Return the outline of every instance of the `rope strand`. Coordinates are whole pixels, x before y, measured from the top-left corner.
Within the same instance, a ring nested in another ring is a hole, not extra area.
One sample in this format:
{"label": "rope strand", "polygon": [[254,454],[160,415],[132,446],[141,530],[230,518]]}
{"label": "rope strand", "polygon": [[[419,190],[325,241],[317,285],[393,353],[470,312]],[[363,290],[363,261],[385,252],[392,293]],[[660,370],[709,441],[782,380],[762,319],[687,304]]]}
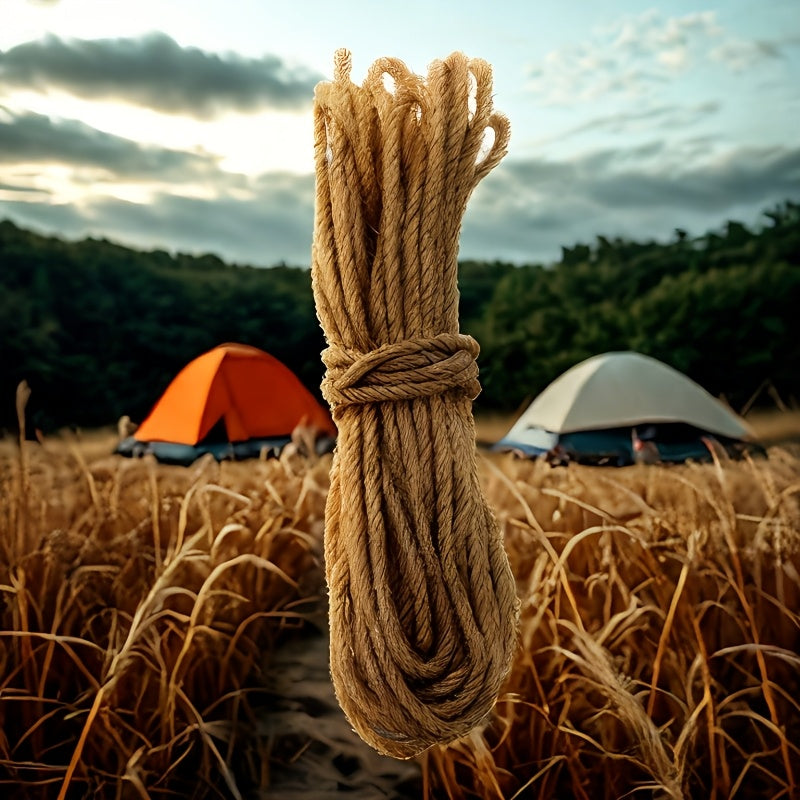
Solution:
{"label": "rope strand", "polygon": [[[379,752],[399,758],[411,758],[432,745],[458,739],[487,718],[509,669],[516,641],[518,606],[513,578],[496,523],[482,495],[478,479],[471,402],[478,393],[477,342],[458,331],[457,254],[461,220],[473,187],[505,156],[509,135],[508,120],[491,109],[491,66],[456,53],[431,65],[425,81],[396,59],[378,59],[361,87],[350,82],[351,55],[342,49],[335,56],[334,81],[318,84],[315,96],[315,161],[317,185],[312,277],[317,312],[329,345],[322,356],[327,369],[322,388],[339,429],[326,512],[325,559],[330,601],[331,673],[338,700],[357,733]],[[495,139],[479,161],[487,129]]]}

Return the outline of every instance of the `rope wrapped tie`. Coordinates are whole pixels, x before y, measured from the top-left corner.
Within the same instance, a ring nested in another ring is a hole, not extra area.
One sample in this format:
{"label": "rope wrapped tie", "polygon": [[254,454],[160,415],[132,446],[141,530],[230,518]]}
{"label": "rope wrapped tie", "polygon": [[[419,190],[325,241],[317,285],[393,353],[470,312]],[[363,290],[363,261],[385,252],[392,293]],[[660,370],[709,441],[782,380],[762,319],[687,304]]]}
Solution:
{"label": "rope wrapped tie", "polygon": [[435,337],[410,340],[384,345],[368,353],[360,353],[333,345],[323,352],[322,359],[327,368],[326,377],[322,384],[323,395],[332,408],[348,405],[406,400],[443,394],[456,389],[472,400],[480,393],[477,360],[479,345],[472,337],[460,334],[444,333]]}
{"label": "rope wrapped tie", "polygon": [[505,155],[509,133],[507,119],[491,110],[491,69],[486,62],[456,53],[431,65],[425,81],[396,59],[381,59],[372,65],[362,87],[350,82],[350,53],[337,51],[333,81],[317,85],[314,104],[316,187],[312,280],[316,308],[328,345],[322,356],[327,372],[321,388],[338,427],[325,520],[325,565],[329,596],[331,676],[339,703],[357,733],[380,753],[408,759],[432,746],[453,741],[487,720],[509,670],[517,639],[518,604],[513,579],[496,521],[482,494],[478,477],[472,402],[479,392],[476,340],[458,331],[457,251],[461,221],[471,190]]}

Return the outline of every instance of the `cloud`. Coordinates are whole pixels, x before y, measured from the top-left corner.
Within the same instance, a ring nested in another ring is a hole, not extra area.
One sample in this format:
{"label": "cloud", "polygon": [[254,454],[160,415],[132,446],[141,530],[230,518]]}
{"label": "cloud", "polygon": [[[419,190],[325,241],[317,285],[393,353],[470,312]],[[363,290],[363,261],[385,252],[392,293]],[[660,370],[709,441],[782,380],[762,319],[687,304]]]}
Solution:
{"label": "cloud", "polygon": [[41,200],[46,200],[51,193],[45,189],[41,189],[25,185],[0,182],[0,200],[5,197],[12,198],[20,197],[24,195]]}
{"label": "cloud", "polygon": [[110,177],[138,180],[169,180],[190,181],[215,173],[217,169],[215,157],[145,145],[121,137],[98,131],[76,120],[55,120],[43,115],[32,113],[14,114],[0,109],[0,164],[30,163],[59,164],[77,167],[95,167],[106,171]]}
{"label": "cloud", "polygon": [[592,117],[577,125],[563,130],[541,142],[563,141],[568,138],[588,133],[604,132],[614,134],[645,132],[651,135],[654,130],[666,131],[683,130],[706,118],[718,114],[722,105],[716,101],[710,101],[688,106],[666,105],[647,107],[627,107],[620,112]]}
{"label": "cloud", "polygon": [[30,186],[17,184],[12,184],[0,182],[0,191],[26,193],[34,191]]}
{"label": "cloud", "polygon": [[315,86],[323,76],[298,67],[291,67],[278,57],[266,55],[259,59],[245,58],[233,53],[220,55],[180,45],[164,33],[153,33],[137,38],[86,40],[64,39],[52,36],[18,45],[0,54],[0,82],[9,88],[45,91],[55,88],[85,99],[106,101],[117,100],[171,114],[184,114],[200,119],[211,119],[227,111],[248,113],[266,109],[297,111],[311,109]]}
{"label": "cloud", "polygon": [[730,207],[732,197],[740,204],[757,203],[769,196],[789,197],[796,194],[800,185],[800,149],[791,150],[775,147],[762,149],[742,149],[706,166],[678,173],[638,173],[625,171],[606,176],[586,187],[587,196],[605,208],[628,211],[643,202],[658,209],[704,213],[715,211],[722,214]]}
{"label": "cloud", "polygon": [[110,232],[124,239],[143,238],[168,249],[194,253],[207,252],[222,253],[226,259],[239,263],[267,265],[283,262],[301,266],[310,264],[311,234],[313,227],[313,186],[310,178],[290,181],[291,186],[281,185],[280,177],[275,175],[275,186],[263,185],[257,197],[248,202],[229,195],[209,201],[196,198],[164,194],[148,204],[136,204],[110,199],[94,202],[87,210],[101,231]]}
{"label": "cloud", "polygon": [[[570,160],[505,160],[476,190],[465,213],[460,241],[461,259],[503,260],[518,263],[551,263],[559,259],[562,246],[593,242],[597,235],[642,241],[670,239],[676,227],[696,236],[718,228],[729,218],[756,225],[764,211],[787,199],[800,200],[800,147],[741,148],[720,156],[707,153],[703,161],[686,160],[681,166],[658,166],[647,153],[662,146],[657,140],[633,153],[626,148],[598,150]],[[0,193],[0,218],[7,216],[23,225],[71,237],[103,236],[131,246],[192,253],[213,252],[228,261],[264,266],[283,262],[306,267],[310,262],[314,201],[314,175],[267,173],[239,184],[223,175],[208,184],[212,190],[207,198],[189,197],[160,188],[149,203],[133,203],[96,193],[83,200],[69,203],[33,202],[33,198]]]}
{"label": "cloud", "polygon": [[539,101],[551,105],[567,105],[616,95],[641,98],[655,85],[663,85],[698,66],[712,62],[738,72],[778,58],[785,49],[794,45],[794,39],[772,40],[743,40],[733,36],[719,25],[714,11],[695,12],[678,17],[664,18],[659,11],[652,9],[635,16],[624,17],[607,26],[596,29],[587,41],[549,52],[542,62],[531,67],[529,89],[536,94]]}
{"label": "cloud", "polygon": [[800,148],[777,148],[739,149],[720,157],[680,169],[630,164],[627,151],[600,151],[573,160],[556,162],[533,159],[503,163],[476,191],[464,219],[461,248],[466,257],[485,259],[503,258],[513,262],[551,262],[557,260],[561,248],[578,242],[591,243],[597,235],[618,236],[634,240],[668,239],[678,226],[697,236],[719,227],[726,219],[737,219],[748,225],[757,223],[763,211],[787,199],[800,199]]}
{"label": "cloud", "polygon": [[113,197],[96,195],[78,203],[43,204],[0,199],[0,218],[7,216],[28,227],[74,238],[93,236],[109,238],[129,246],[195,253],[214,252],[230,262],[267,266],[282,262],[300,266],[309,266],[314,206],[314,176],[273,173],[259,177],[252,185],[252,193],[221,193],[209,199],[183,196],[161,191],[149,203],[132,203]]}
{"label": "cloud", "polygon": [[713,48],[710,54],[711,59],[724,64],[737,73],[742,72],[753,67],[764,60],[779,60],[784,56],[781,42],[769,41],[730,39]]}

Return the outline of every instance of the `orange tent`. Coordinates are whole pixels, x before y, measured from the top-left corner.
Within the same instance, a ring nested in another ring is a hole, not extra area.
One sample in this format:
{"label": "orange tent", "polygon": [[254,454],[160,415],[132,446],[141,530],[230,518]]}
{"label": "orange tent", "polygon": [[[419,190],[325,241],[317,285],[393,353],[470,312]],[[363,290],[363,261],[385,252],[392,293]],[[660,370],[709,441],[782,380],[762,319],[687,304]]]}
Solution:
{"label": "orange tent", "polygon": [[[216,347],[193,360],[179,372],[134,434],[134,443],[168,443],[195,447],[207,440],[212,432],[215,443],[224,438],[229,443],[287,439],[298,424],[309,427],[321,435],[335,436],[336,430],[329,413],[302,384],[292,371],[277,359],[263,351],[247,345],[229,343]],[[188,454],[175,460],[187,461]],[[159,450],[151,449],[158,456]]]}

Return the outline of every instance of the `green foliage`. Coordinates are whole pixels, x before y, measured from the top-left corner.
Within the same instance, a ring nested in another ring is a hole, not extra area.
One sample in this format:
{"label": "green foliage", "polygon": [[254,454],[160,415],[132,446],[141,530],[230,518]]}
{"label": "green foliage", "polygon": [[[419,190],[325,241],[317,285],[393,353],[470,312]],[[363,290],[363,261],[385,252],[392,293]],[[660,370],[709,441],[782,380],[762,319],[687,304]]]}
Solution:
{"label": "green foliage", "polygon": [[32,389],[28,418],[30,426],[48,431],[67,425],[87,427],[114,423],[123,413],[140,422],[174,375],[191,359],[222,342],[235,341],[263,348],[291,367],[312,391],[318,392],[322,369],[319,355],[324,343],[315,313],[308,270],[285,267],[266,269],[229,266],[214,256],[173,256],[159,251],[144,253],[92,238],[74,244],[29,233],[6,221],[0,224],[0,406],[0,429],[15,427],[14,395],[17,382],[26,378]]}
{"label": "green foliage", "polygon": [[[563,250],[561,262],[551,266],[464,261],[459,266],[461,328],[479,339],[482,391],[478,407],[513,411],[538,393],[559,374],[584,358],[609,350],[632,349],[660,358],[740,408],[763,386],[772,384],[787,402],[800,395],[800,204],[788,202],[764,214],[768,222],[757,232],[731,220],[721,230],[693,240],[680,230],[669,244],[598,238],[594,245],[579,244]],[[123,414],[140,421],[177,371],[195,356],[227,340],[261,347],[283,361],[317,394],[323,370],[319,354],[325,343],[315,314],[308,270],[283,266],[264,269],[228,265],[217,257],[137,251],[94,238],[75,243],[35,234],[0,221],[0,429],[15,428],[14,393],[19,380],[26,379],[33,389],[28,423],[45,431],[68,425],[88,427],[111,424]]]}
{"label": "green foliage", "polygon": [[523,266],[501,277],[479,323],[472,328],[482,343],[480,362],[484,391],[478,401],[484,408],[513,409],[536,395],[564,370],[589,356],[613,350],[634,350],[656,357],[692,377],[715,395],[724,395],[736,409],[745,406],[765,386],[772,385],[786,401],[798,402],[800,388],[800,204],[787,202],[765,215],[770,221],[761,231],[751,231],[739,222],[729,221],[723,230],[692,240],[678,229],[671,244],[643,243],[598,238],[596,246],[580,245],[564,250],[561,262],[553,267]]}

